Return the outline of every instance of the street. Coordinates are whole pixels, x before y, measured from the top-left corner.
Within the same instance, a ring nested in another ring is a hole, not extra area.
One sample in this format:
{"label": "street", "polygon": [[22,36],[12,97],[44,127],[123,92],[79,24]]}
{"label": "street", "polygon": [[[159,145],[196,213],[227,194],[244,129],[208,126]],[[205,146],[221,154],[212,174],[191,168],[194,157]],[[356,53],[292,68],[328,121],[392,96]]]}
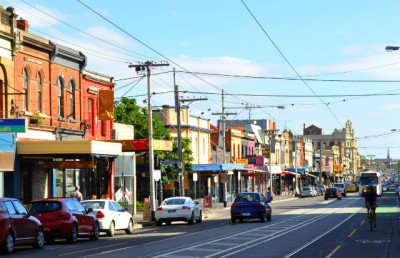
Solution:
{"label": "street", "polygon": [[246,257],[356,257],[361,254],[365,257],[399,257],[399,253],[394,253],[390,256],[389,251],[390,246],[399,244],[391,242],[395,226],[399,227],[398,202],[393,193],[386,193],[378,200],[379,204],[377,211],[377,228],[371,233],[363,206],[364,200],[356,193],[352,193],[342,200],[330,199],[326,201],[321,197],[297,199],[290,199],[276,203],[272,202],[273,213],[272,222],[261,223],[257,220],[233,224],[229,221],[229,209],[224,209],[212,214],[201,224],[188,225],[184,223],[174,223],[170,226],[157,227],[152,225],[141,229],[137,229],[133,235],[126,235],[121,232],[113,238],[102,236],[99,241],[93,241],[82,239],[75,245],[68,244],[61,240],[45,246],[43,250],[33,250],[29,248],[17,248],[13,257],[41,257],[45,255],[51,257]]}

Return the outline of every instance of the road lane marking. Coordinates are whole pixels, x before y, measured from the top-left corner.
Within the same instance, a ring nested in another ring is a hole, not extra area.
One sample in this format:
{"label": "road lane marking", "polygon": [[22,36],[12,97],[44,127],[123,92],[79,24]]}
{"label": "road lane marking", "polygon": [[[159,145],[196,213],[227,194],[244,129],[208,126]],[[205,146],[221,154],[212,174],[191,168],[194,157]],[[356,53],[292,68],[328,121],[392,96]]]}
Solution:
{"label": "road lane marking", "polygon": [[331,258],[341,247],[341,245],[338,245],[332,252],[328,254],[325,258]]}
{"label": "road lane marking", "polygon": [[[222,238],[227,240],[232,237],[232,236],[232,232],[221,235],[205,240],[200,240],[196,242],[191,243],[186,248],[181,246],[159,251],[149,254],[144,255],[143,257],[153,257],[157,256],[160,257],[168,255],[172,255],[186,249],[186,250],[192,248],[196,246],[202,246],[210,244],[219,243],[216,241],[221,241]],[[194,235],[204,234],[206,232],[217,231],[221,229],[216,228],[214,229],[209,229],[201,231],[194,232],[184,235],[172,237],[171,238],[153,241],[143,244],[118,248],[111,250],[102,251],[95,253],[89,254],[82,257],[90,257],[114,253],[130,249],[140,248],[144,246],[148,246],[156,244],[174,239],[178,239],[182,237],[186,237]],[[233,233],[233,234],[238,235],[245,233],[252,232],[262,229],[268,230],[270,227],[284,223],[298,221],[300,225],[296,225],[298,226],[303,227],[303,222],[307,225],[332,214],[331,212],[328,214],[321,214],[311,219],[300,220],[300,218],[304,218],[308,215],[307,212],[302,214],[279,220],[273,221],[266,226],[259,228],[238,233]],[[358,199],[354,200],[350,200],[345,202],[333,202],[330,209],[334,210],[349,206],[357,202]],[[280,232],[274,232],[267,237],[272,237],[271,240],[294,230],[290,230],[292,227],[288,227]],[[245,244],[258,241],[261,239],[254,239],[254,241],[249,241]],[[239,227],[240,225],[232,225],[227,227]],[[229,251],[235,248],[229,248],[225,251]],[[281,215],[285,215],[283,212]],[[289,228],[290,231],[286,231]]]}
{"label": "road lane marking", "polygon": [[365,222],[365,218],[360,224],[360,226],[364,224]]}
{"label": "road lane marking", "polygon": [[110,245],[103,246],[99,246],[95,248],[88,249],[72,252],[60,254],[59,256],[64,256],[74,254],[85,252],[93,251],[94,250],[98,250],[100,248],[107,248],[116,246],[121,245],[125,245],[128,243],[126,242],[121,242],[123,243],[119,243]]}
{"label": "road lane marking", "polygon": [[349,239],[352,235],[354,235],[354,234],[357,230],[358,229],[354,229],[348,236]]}
{"label": "road lane marking", "polygon": [[188,250],[191,250],[199,252],[218,252],[222,250],[220,249],[204,248],[195,248],[191,249]]}
{"label": "road lane marking", "polygon": [[392,241],[390,240],[357,240],[355,241],[360,243],[367,244],[378,244],[385,243],[389,243]]}

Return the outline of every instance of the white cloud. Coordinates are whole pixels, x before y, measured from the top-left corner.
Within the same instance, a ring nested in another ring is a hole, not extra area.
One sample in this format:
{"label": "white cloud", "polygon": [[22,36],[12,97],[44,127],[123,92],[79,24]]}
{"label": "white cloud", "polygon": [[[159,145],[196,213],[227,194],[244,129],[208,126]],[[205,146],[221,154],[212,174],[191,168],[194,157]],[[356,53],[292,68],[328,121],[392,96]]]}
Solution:
{"label": "white cloud", "polygon": [[400,104],[396,103],[390,103],[388,104],[384,104],[383,107],[384,110],[400,110]]}
{"label": "white cloud", "polygon": [[[46,28],[58,25],[62,23],[56,19],[63,20],[68,20],[68,16],[63,12],[59,11],[60,10],[51,9],[43,5],[35,4],[33,8],[29,6],[18,8],[15,9],[20,18],[27,20],[32,27],[39,28]],[[50,17],[52,16],[57,18],[57,19]]]}

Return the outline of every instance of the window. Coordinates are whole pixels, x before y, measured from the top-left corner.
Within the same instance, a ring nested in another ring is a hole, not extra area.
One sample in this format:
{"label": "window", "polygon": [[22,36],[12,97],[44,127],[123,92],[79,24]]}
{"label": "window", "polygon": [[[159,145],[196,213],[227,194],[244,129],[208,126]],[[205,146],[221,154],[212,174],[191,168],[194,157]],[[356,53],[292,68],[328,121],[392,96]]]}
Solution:
{"label": "window", "polygon": [[116,211],[121,212],[125,211],[124,210],[119,204],[115,202],[111,202],[113,205]]}
{"label": "window", "polygon": [[108,202],[108,207],[110,211],[116,211],[116,210],[113,204],[111,203],[113,202]]}
{"label": "window", "polygon": [[22,107],[24,111],[28,111],[29,109],[29,83],[30,79],[29,76],[29,72],[27,68],[26,67],[23,71],[23,90],[22,101],[23,99]]}
{"label": "window", "polygon": [[27,211],[23,205],[18,201],[13,201],[14,206],[16,209],[19,215],[20,214],[26,215],[27,213]]}
{"label": "window", "polygon": [[77,211],[82,212],[86,212],[86,210],[84,206],[78,201],[76,200],[74,200],[72,201],[75,206],[77,210]]}
{"label": "window", "polygon": [[75,118],[75,93],[76,87],[75,80],[73,79],[70,80],[69,91],[69,113],[70,111],[69,117],[73,119]]}
{"label": "window", "polygon": [[58,114],[59,116],[64,117],[64,101],[63,97],[64,97],[63,91],[64,85],[64,80],[61,75],[60,77],[59,75],[57,82],[57,86],[58,104]]}
{"label": "window", "polygon": [[66,201],[66,205],[68,209],[68,210],[72,211],[76,211],[76,208],[72,200],[68,200]]}
{"label": "window", "polygon": [[40,73],[38,73],[37,78],[37,108],[39,112],[42,112],[43,108],[42,103],[42,96],[43,82],[42,77]]}
{"label": "window", "polygon": [[5,204],[3,205],[5,205],[9,215],[10,213],[11,215],[16,214],[16,211],[11,201],[7,201],[3,203]]}

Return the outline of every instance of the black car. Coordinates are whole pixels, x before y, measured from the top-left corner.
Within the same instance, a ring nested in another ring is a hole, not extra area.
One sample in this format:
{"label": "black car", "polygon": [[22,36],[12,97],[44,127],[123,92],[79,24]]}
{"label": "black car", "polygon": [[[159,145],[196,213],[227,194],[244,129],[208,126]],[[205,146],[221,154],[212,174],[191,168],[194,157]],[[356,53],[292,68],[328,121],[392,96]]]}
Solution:
{"label": "black car", "polygon": [[337,198],[339,201],[341,198],[341,193],[337,187],[328,187],[325,192],[324,199],[327,200],[329,199],[327,198]]}
{"label": "black car", "polygon": [[237,197],[235,198],[234,202],[231,206],[231,220],[234,224],[238,218],[242,223],[244,219],[259,218],[263,223],[266,218],[269,222],[271,220],[271,216],[272,210],[267,200],[263,194],[256,192],[242,192],[244,193],[239,193]]}

